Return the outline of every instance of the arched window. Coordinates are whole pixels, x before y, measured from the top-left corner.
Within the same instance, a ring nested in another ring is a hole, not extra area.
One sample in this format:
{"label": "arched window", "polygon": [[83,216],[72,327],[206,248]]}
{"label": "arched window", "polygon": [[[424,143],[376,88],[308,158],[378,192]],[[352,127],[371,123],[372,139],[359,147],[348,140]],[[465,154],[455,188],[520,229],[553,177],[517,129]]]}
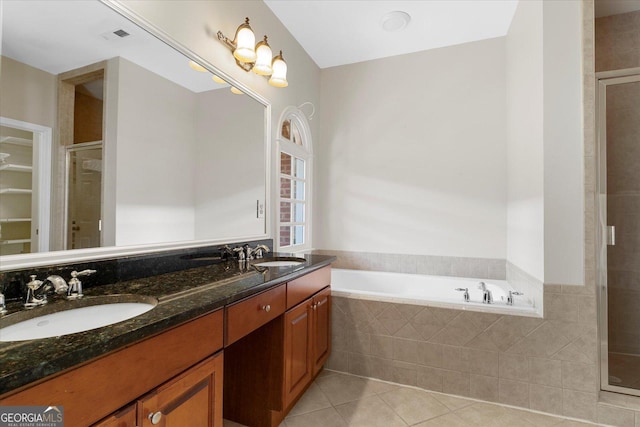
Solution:
{"label": "arched window", "polygon": [[288,107],[282,114],[278,131],[277,145],[278,149],[277,165],[278,175],[277,226],[276,245],[278,250],[290,252],[311,249],[311,189],[312,163],[311,136],[309,126],[305,116],[298,108]]}

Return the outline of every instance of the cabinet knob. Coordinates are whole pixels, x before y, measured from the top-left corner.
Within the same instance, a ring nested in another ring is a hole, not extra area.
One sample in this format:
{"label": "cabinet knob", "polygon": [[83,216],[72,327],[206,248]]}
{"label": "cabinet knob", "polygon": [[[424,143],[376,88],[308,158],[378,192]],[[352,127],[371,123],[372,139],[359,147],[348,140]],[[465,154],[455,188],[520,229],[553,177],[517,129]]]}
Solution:
{"label": "cabinet knob", "polygon": [[266,312],[269,312],[271,310],[271,306],[268,304],[263,306],[260,308]]}
{"label": "cabinet knob", "polygon": [[311,306],[313,310],[316,310],[318,305],[317,303],[313,303],[315,304],[311,304],[313,305]]}
{"label": "cabinet knob", "polygon": [[151,422],[151,424],[156,425],[160,423],[162,417],[162,413],[159,411],[154,413],[149,413],[148,418]]}

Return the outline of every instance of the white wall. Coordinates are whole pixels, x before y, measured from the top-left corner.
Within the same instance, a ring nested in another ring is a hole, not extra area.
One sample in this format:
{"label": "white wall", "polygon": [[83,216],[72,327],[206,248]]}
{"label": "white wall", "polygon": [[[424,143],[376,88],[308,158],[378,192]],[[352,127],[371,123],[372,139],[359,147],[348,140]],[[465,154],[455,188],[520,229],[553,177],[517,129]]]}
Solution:
{"label": "white wall", "polygon": [[257,218],[257,200],[265,202],[265,191],[264,106],[249,96],[232,94],[227,88],[197,94],[196,164],[195,172],[195,239],[228,238],[242,236],[255,236],[265,233],[264,218]]}
{"label": "white wall", "polygon": [[[266,5],[259,1],[247,1],[229,0],[225,1],[169,0],[162,1],[162,7],[158,7],[156,2],[136,0],[119,0],[120,3],[152,24],[220,70],[268,100],[272,105],[271,126],[271,140],[275,141],[280,113],[288,106],[296,106],[308,101],[319,106],[319,68]],[[282,50],[289,68],[288,79],[290,85],[286,88],[275,88],[269,85],[266,79],[253,73],[248,73],[239,68],[229,50],[212,36],[219,30],[232,39],[238,26],[247,15],[251,18],[251,26],[257,34],[267,34],[273,51]],[[319,120],[310,122],[313,141],[317,141]],[[269,225],[271,234],[276,218],[272,215]],[[271,159],[270,168],[275,168],[275,154]],[[276,191],[275,183],[271,181],[272,192]],[[268,203],[267,212],[273,211]]]}
{"label": "white wall", "polygon": [[2,78],[0,82],[0,92],[2,96],[2,102],[0,102],[0,116],[54,128],[56,121],[57,76],[51,74],[4,56],[0,60],[0,74]]}
{"label": "white wall", "polygon": [[506,68],[507,88],[506,92],[507,130],[507,260],[541,281],[544,279],[544,216],[543,113],[543,72],[542,1],[520,1],[506,39]]}
{"label": "white wall", "polygon": [[582,47],[582,2],[578,0],[543,2],[544,42],[544,215],[544,278],[546,283],[567,284],[584,284],[584,195],[583,146]]}
{"label": "white wall", "polygon": [[[194,198],[195,130],[196,103],[193,93],[122,58],[120,62],[118,92],[116,199],[116,246],[190,240],[194,238]],[[173,117],[168,122],[165,117]]]}
{"label": "white wall", "polygon": [[583,178],[582,70],[581,2],[576,0],[558,2],[526,1],[519,4],[507,37],[507,167],[508,171],[507,260],[544,283],[583,284],[584,201]]}
{"label": "white wall", "polygon": [[506,237],[505,128],[505,57],[504,38],[495,39],[321,70],[320,143],[316,144],[317,165],[314,222],[314,247],[324,249],[469,257],[505,258]]}

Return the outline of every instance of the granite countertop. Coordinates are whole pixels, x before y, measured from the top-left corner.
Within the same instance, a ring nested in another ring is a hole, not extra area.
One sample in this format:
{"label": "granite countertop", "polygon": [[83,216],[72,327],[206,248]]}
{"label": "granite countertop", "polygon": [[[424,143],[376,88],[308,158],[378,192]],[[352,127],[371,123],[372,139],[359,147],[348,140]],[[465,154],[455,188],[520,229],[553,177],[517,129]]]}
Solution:
{"label": "granite countertop", "polygon": [[[323,255],[303,255],[307,262],[291,267],[253,267],[252,264],[286,254],[273,254],[269,258],[242,263],[231,261],[134,280],[93,287],[84,291],[85,299],[97,296],[120,294],[132,294],[157,298],[159,302],[155,308],[137,317],[111,325],[71,335],[26,341],[0,342],[0,396],[11,391],[83,363],[151,336],[269,288],[288,281],[330,264],[336,257]],[[18,302],[9,307],[10,313],[0,319],[0,327],[10,324],[11,311],[24,310]],[[63,309],[74,302],[51,297],[47,307],[58,306]],[[32,310],[36,316],[38,307]]]}

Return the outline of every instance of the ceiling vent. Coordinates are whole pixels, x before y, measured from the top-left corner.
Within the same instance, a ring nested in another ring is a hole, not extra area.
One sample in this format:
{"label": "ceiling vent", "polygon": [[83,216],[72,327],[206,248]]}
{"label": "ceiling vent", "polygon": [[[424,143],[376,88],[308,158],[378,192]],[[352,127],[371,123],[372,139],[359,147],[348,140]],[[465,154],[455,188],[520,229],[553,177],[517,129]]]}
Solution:
{"label": "ceiling vent", "polygon": [[130,33],[122,29],[116,29],[118,30],[109,31],[102,34],[100,36],[106,40],[117,40],[130,36]]}

